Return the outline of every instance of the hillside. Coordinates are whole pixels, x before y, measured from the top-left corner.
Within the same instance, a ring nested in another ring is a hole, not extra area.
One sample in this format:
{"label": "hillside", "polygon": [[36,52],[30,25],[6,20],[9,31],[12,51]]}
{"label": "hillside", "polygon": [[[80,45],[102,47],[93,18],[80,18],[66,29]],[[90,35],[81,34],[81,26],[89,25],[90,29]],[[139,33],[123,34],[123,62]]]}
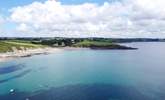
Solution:
{"label": "hillside", "polygon": [[80,47],[84,48],[99,49],[137,49],[135,48],[124,46],[110,42],[102,42],[94,41],[90,41],[84,40],[86,41],[79,42],[75,44],[73,44],[73,47]]}
{"label": "hillside", "polygon": [[45,46],[41,45],[33,44],[29,41],[15,40],[6,40],[2,41],[1,39],[0,44],[0,53],[9,52],[11,52],[15,50],[20,50],[24,49],[25,51],[25,49],[34,48],[40,48]]}

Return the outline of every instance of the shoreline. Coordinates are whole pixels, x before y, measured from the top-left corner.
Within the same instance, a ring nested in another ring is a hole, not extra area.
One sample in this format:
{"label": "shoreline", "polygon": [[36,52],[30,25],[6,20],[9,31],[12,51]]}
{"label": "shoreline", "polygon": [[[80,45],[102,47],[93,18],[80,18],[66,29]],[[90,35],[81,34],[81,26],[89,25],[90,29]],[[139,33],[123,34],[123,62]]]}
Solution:
{"label": "shoreline", "polygon": [[136,50],[134,49],[104,49],[100,48],[102,49],[98,48],[100,49],[96,48],[92,48],[86,47],[87,48],[81,47],[59,47],[61,48],[53,47],[48,47],[44,48],[38,48],[34,49],[22,50],[18,50],[14,52],[12,52],[0,53],[0,63],[3,62],[11,60],[18,58],[29,57],[36,55],[40,55],[45,54],[45,55],[61,51],[61,50],[65,50],[63,51],[68,50],[70,51],[75,50],[81,50],[79,49],[84,50]]}
{"label": "shoreline", "polygon": [[59,51],[63,50],[59,48],[54,48],[48,47],[46,48],[41,48],[33,49],[23,50],[19,50],[16,52],[12,52],[0,53],[0,62],[3,62],[15,59],[17,58],[28,57],[36,55],[47,54],[53,53]]}

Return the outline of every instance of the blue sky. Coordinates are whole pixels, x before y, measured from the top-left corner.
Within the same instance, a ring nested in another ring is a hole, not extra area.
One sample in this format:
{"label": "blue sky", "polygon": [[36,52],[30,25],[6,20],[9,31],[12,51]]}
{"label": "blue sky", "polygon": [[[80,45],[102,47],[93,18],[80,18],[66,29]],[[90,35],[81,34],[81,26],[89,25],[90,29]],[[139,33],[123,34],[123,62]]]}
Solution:
{"label": "blue sky", "polygon": [[[4,16],[9,14],[9,12],[7,12],[7,10],[14,7],[27,5],[32,3],[36,1],[43,2],[47,1],[45,0],[4,0],[0,1],[0,12],[2,12]],[[80,4],[90,2],[88,3],[93,3],[102,4],[107,1],[111,1],[109,0],[58,0],[63,4],[70,4],[68,5],[76,4]],[[110,0],[113,1],[115,0]]]}
{"label": "blue sky", "polygon": [[1,0],[0,3],[0,9],[2,10],[6,10],[13,7],[20,6],[24,5],[29,4],[35,1],[41,1],[42,2],[46,0]]}
{"label": "blue sky", "polygon": [[[43,2],[47,0],[1,0],[0,3],[0,8],[2,9],[11,8],[12,7],[25,5],[29,4],[35,1],[38,1]],[[80,4],[88,2],[101,4],[105,2],[106,1],[111,1],[109,0],[59,0],[61,3],[66,4]]]}

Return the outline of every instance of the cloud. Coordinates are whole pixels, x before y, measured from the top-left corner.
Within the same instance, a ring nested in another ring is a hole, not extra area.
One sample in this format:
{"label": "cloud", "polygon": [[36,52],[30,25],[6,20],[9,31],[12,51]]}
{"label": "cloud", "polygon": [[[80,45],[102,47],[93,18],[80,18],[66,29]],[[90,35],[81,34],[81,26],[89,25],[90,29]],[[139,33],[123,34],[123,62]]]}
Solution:
{"label": "cloud", "polygon": [[1,16],[3,15],[0,15],[0,37],[3,32],[3,24],[5,23],[5,19]]}
{"label": "cloud", "polygon": [[76,5],[62,5],[61,3],[54,0],[48,0],[43,3],[39,2],[34,2],[31,4],[17,7],[10,9],[11,12],[10,19],[12,22],[17,24],[16,29],[16,33],[23,33],[30,36],[54,36],[77,37],[82,37],[86,36],[91,37],[91,36],[98,37],[165,37],[165,8],[164,10],[165,1],[159,0],[127,0],[111,2],[105,2],[102,6],[94,3],[87,3]]}
{"label": "cloud", "polygon": [[0,17],[0,23],[1,25],[4,21],[3,17],[1,15]]}

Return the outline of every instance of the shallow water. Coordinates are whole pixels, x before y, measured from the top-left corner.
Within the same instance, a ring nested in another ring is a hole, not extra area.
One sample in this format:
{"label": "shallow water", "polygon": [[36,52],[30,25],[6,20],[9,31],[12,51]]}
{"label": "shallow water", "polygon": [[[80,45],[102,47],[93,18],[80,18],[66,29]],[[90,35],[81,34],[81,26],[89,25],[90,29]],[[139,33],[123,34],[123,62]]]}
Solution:
{"label": "shallow water", "polygon": [[[90,50],[86,49],[78,50],[65,50],[61,52],[56,53],[47,55],[40,55],[34,56],[27,58],[23,58],[3,63],[0,63],[0,100],[23,100],[27,99],[34,100],[165,100],[165,90],[164,86],[165,82],[164,74],[165,76],[165,51],[165,43],[161,42],[154,43],[153,41],[149,43],[132,43],[124,44],[131,46],[139,48],[138,50]],[[14,88],[14,93],[9,91]]]}

